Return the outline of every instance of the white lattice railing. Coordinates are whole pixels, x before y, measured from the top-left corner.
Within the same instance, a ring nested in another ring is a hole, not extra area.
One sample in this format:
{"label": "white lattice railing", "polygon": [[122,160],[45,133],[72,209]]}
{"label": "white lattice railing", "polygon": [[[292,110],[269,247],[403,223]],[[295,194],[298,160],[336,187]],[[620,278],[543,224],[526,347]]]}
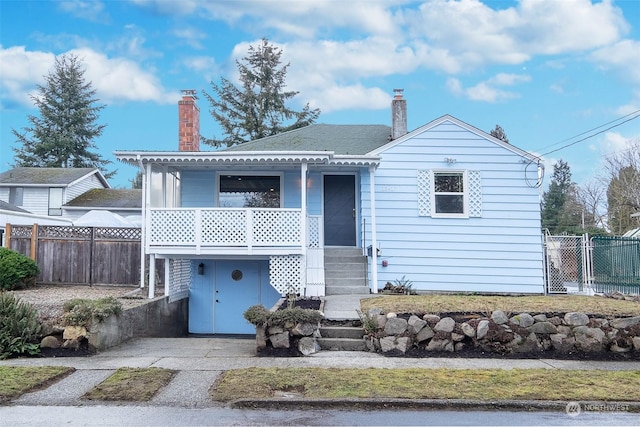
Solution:
{"label": "white lattice railing", "polygon": [[185,249],[193,248],[203,253],[208,250],[230,248],[251,250],[255,248],[281,248],[302,247],[301,218],[301,209],[252,208],[246,209],[224,208],[158,208],[149,210],[147,241],[150,248],[181,247]]}

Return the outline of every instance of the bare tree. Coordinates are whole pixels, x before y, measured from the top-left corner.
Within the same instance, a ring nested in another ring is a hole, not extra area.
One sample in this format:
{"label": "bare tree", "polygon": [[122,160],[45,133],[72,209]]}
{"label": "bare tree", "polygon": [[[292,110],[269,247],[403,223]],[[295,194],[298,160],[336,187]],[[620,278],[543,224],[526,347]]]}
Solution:
{"label": "bare tree", "polygon": [[609,225],[612,231],[618,234],[625,232],[637,225],[637,221],[629,216],[634,213],[640,212],[640,138],[627,141],[628,148],[609,156],[604,159],[603,169],[608,183],[607,190]]}
{"label": "bare tree", "polygon": [[583,229],[588,230],[593,229],[606,230],[607,226],[607,211],[606,188],[602,185],[600,181],[594,179],[577,187],[577,191],[576,195],[579,203],[583,208],[582,218],[583,224]]}

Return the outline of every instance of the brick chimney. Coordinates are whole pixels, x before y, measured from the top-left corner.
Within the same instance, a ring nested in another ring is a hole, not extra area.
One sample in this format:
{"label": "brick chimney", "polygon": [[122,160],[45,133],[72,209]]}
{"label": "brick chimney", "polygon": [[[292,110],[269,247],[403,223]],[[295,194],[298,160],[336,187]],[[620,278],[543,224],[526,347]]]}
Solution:
{"label": "brick chimney", "polygon": [[178,102],[179,118],[179,151],[199,151],[200,132],[199,131],[199,108],[196,103],[197,98],[196,94],[196,90],[182,90],[183,98]]}
{"label": "brick chimney", "polygon": [[391,109],[392,113],[392,128],[391,139],[394,140],[407,134],[407,110],[406,101],[403,97],[403,89],[394,89],[394,98],[392,101]]}

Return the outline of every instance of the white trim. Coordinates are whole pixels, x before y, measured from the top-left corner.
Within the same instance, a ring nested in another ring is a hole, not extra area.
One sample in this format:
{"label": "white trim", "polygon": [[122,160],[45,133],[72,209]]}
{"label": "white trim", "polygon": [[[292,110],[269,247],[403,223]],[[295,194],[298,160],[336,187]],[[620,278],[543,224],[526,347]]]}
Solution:
{"label": "white trim", "polygon": [[[430,190],[431,204],[431,218],[469,218],[469,199],[468,176],[467,170],[432,169],[430,172],[431,176],[431,186]],[[435,175],[439,173],[444,174],[462,174],[463,182],[463,193],[454,192],[456,193],[437,193],[440,195],[455,195],[462,194],[463,200],[463,213],[439,213],[436,211],[437,207],[436,201],[435,180]]]}
{"label": "white trim", "polygon": [[369,166],[370,188],[370,205],[371,213],[370,217],[371,225],[372,258],[371,265],[371,271],[372,279],[370,285],[371,292],[375,294],[378,293],[378,286],[377,249],[377,230],[375,188],[375,166]]}

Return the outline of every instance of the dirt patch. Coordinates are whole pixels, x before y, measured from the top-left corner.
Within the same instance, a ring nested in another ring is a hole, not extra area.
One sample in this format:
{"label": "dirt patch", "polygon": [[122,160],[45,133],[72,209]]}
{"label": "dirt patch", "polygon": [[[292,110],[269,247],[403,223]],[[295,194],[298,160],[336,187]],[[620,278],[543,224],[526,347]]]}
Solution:
{"label": "dirt patch", "polygon": [[[319,310],[321,306],[321,300],[314,298],[301,298],[295,300],[293,307],[296,308],[306,309]],[[279,311],[290,307],[287,300],[285,300],[278,308]]]}

